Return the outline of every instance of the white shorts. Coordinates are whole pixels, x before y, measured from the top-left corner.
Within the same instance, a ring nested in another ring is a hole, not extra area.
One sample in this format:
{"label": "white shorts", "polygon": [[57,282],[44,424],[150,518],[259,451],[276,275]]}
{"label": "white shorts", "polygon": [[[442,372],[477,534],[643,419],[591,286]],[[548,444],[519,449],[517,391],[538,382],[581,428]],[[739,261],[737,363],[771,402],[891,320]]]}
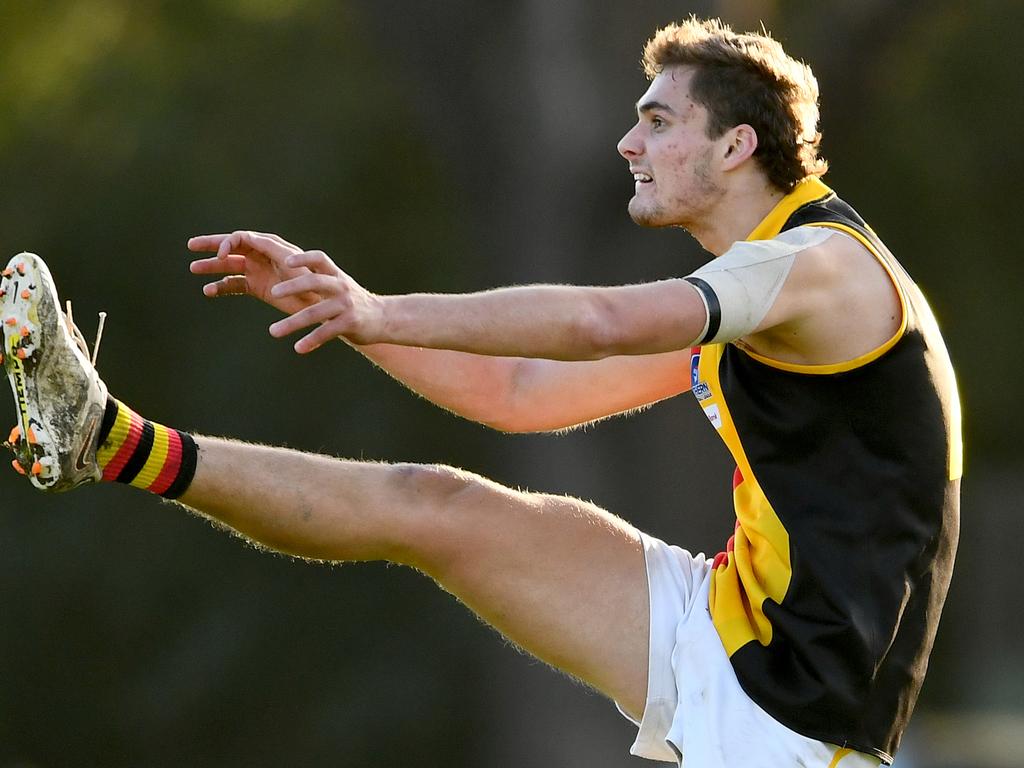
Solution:
{"label": "white shorts", "polygon": [[774,720],[745,694],[738,682],[709,614],[708,603],[711,563],[703,554],[695,555],[641,533],[645,551],[650,599],[649,673],[647,699],[637,738],[630,753],[645,758],[683,764],[690,768],[780,768],[801,765],[810,768],[878,768],[880,759],[802,736]]}

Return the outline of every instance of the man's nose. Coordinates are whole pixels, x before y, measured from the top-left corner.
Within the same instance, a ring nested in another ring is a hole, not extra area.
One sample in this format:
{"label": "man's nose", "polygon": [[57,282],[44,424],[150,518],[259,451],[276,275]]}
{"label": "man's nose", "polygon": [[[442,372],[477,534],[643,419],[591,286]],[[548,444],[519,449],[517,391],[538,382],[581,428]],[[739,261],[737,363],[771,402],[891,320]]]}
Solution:
{"label": "man's nose", "polygon": [[617,145],[617,149],[620,155],[629,160],[634,159],[641,154],[643,150],[642,143],[639,139],[638,132],[639,123],[632,127],[620,140]]}

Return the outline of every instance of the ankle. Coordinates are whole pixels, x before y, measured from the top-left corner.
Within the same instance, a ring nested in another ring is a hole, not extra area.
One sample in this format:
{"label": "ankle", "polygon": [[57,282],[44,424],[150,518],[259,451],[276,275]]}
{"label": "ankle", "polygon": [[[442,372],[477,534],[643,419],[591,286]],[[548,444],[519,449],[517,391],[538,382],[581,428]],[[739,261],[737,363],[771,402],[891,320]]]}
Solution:
{"label": "ankle", "polygon": [[100,433],[96,458],[103,472],[102,481],[124,483],[175,500],[187,489],[194,476],[197,458],[197,448],[194,440],[189,434],[145,419],[123,403],[111,397],[108,400]]}

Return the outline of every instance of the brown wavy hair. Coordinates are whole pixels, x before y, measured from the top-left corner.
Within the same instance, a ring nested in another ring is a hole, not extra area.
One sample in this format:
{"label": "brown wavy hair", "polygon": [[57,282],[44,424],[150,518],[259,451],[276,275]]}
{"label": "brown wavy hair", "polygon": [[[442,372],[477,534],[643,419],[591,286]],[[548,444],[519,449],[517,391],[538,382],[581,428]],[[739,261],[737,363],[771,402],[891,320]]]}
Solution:
{"label": "brown wavy hair", "polygon": [[788,56],[780,44],[766,32],[738,34],[718,19],[703,20],[692,17],[659,29],[645,45],[642,62],[647,78],[652,79],[668,67],[687,66],[696,69],[690,87],[692,97],[708,110],[707,136],[713,140],[735,125],[748,124],[755,130],[759,141],[754,156],[772,184],[788,193],[803,178],[825,174],[828,163],[819,156],[820,133],[817,128],[819,116],[817,82],[809,66]]}

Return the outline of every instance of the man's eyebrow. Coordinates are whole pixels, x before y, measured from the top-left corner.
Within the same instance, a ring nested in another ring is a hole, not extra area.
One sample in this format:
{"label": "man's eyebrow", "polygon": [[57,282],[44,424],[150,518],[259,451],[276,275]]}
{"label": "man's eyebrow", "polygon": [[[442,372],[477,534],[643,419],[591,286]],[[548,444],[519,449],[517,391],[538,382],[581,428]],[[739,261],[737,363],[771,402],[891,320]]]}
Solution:
{"label": "man's eyebrow", "polygon": [[637,112],[641,114],[645,114],[654,111],[662,111],[672,115],[677,115],[676,111],[666,104],[662,102],[652,100],[641,104],[639,102],[636,106]]}

